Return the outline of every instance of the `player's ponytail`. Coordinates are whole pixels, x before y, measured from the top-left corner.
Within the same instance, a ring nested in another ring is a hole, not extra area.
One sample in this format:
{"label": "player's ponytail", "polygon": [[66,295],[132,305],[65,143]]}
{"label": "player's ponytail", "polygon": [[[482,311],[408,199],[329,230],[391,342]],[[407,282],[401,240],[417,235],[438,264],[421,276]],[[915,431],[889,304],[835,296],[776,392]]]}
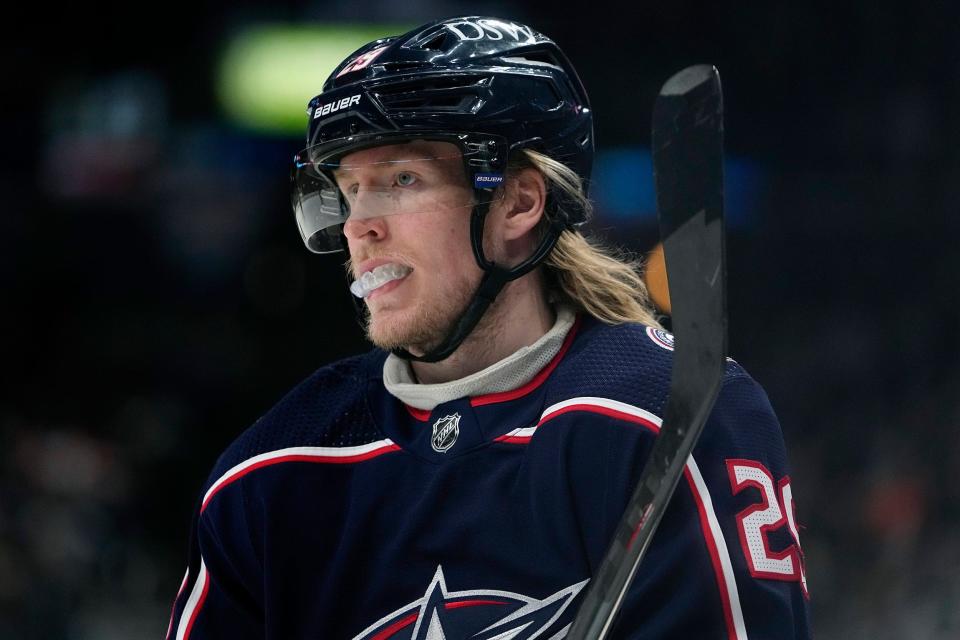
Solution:
{"label": "player's ponytail", "polygon": [[[655,310],[649,300],[646,286],[641,276],[643,262],[620,249],[607,247],[586,238],[578,231],[565,230],[543,264],[547,285],[560,300],[609,324],[632,322],[659,327]],[[592,211],[592,205],[584,192],[581,178],[564,164],[536,151],[525,149],[511,162],[511,170],[531,166],[539,170],[547,181],[549,194],[556,206],[579,207],[588,219]]]}

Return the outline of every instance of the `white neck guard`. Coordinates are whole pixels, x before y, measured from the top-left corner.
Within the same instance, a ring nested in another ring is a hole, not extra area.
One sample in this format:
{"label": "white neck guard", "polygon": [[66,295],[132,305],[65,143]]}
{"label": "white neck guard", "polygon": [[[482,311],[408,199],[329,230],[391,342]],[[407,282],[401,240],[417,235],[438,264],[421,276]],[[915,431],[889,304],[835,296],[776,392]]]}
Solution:
{"label": "white neck guard", "polygon": [[568,307],[558,306],[555,324],[551,329],[533,344],[522,348],[505,358],[482,370],[461,379],[435,384],[421,384],[416,382],[409,361],[390,354],[383,365],[383,381],[388,392],[409,406],[422,410],[432,410],[436,405],[456,399],[512,390],[528,382],[551,361],[559,351],[575,319],[575,313]]}

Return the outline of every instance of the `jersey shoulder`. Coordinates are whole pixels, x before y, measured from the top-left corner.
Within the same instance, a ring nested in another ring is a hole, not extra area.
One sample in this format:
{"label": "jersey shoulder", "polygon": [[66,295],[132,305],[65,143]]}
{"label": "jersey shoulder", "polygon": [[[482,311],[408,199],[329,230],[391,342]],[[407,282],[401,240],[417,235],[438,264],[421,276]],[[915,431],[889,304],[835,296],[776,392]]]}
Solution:
{"label": "jersey shoulder", "polygon": [[378,349],[368,353],[340,360],[320,368],[298,384],[277,403],[234,440],[219,458],[210,477],[211,482],[236,465],[259,455],[293,447],[349,447],[362,445],[386,438],[373,419],[366,397],[367,382],[370,377],[379,376],[386,354]]}
{"label": "jersey shoulder", "polygon": [[[642,408],[661,416],[669,391],[674,347],[674,336],[662,329],[637,323],[608,325],[592,318],[585,318],[579,335],[556,373],[549,403],[575,397],[602,397]],[[723,383],[724,387],[741,377],[752,381],[746,370],[732,359],[727,359]]]}

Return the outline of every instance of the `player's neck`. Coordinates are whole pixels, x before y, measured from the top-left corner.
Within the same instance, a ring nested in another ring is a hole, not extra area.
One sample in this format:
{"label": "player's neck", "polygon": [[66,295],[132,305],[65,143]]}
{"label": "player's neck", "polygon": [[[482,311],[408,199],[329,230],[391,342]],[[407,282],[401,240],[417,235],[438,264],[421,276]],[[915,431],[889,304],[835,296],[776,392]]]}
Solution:
{"label": "player's neck", "polygon": [[466,377],[502,360],[522,348],[533,344],[552,328],[556,319],[555,312],[548,303],[537,278],[526,276],[507,285],[470,335],[452,355],[443,361],[434,363],[412,362],[412,369],[418,381],[425,384],[441,383]]}

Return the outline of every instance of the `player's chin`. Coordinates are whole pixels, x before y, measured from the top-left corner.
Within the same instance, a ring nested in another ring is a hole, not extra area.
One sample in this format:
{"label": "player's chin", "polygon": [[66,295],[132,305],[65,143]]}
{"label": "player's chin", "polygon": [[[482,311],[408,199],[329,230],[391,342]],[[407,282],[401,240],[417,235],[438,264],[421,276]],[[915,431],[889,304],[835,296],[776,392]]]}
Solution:
{"label": "player's chin", "polygon": [[368,311],[368,318],[366,330],[368,340],[380,349],[391,350],[409,346],[416,339],[418,331],[415,320],[415,314],[407,313],[394,309],[374,309]]}
{"label": "player's chin", "polygon": [[419,307],[369,310],[367,326],[367,339],[380,349],[391,350],[402,348],[416,354],[424,353],[440,342],[445,332],[449,330],[445,323],[446,318],[439,318],[435,310],[431,313]]}

